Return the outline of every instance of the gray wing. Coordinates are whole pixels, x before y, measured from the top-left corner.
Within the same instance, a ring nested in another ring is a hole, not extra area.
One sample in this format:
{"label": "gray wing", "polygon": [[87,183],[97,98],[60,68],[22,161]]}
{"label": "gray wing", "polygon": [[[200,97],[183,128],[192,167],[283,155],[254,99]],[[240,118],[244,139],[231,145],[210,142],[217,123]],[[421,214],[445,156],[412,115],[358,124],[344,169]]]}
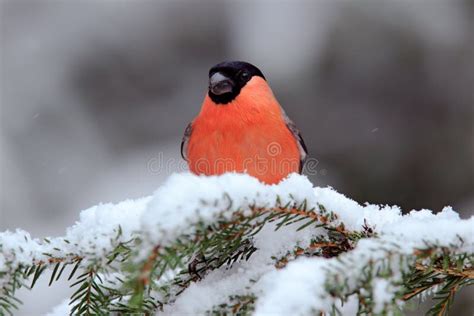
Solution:
{"label": "gray wing", "polygon": [[302,173],[303,167],[308,155],[308,153],[307,148],[300,132],[293,121],[289,118],[283,109],[282,110],[283,115],[286,125],[293,135],[297,141],[297,143],[300,155],[300,173]]}
{"label": "gray wing", "polygon": [[183,159],[187,161],[187,151],[190,135],[191,137],[192,129],[192,122],[188,124],[184,132],[184,133],[181,144],[181,155]]}

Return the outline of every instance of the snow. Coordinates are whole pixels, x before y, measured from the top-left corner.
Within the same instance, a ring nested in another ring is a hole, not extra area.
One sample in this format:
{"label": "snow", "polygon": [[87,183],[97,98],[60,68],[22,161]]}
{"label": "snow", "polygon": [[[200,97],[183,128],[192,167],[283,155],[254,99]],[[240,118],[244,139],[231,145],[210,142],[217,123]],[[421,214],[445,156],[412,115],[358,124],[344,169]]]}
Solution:
{"label": "snow", "polygon": [[320,259],[318,260],[303,258],[290,263],[283,271],[275,270],[264,276],[257,287],[262,293],[257,303],[256,315],[305,315],[310,313],[312,308],[319,310],[329,310],[334,300],[329,298],[324,290],[325,276],[325,269],[324,260]]}
{"label": "snow", "polygon": [[366,219],[369,225],[379,227],[382,225],[389,224],[399,219],[401,215],[401,209],[397,206],[382,206],[367,204],[363,206],[330,188],[321,188],[317,187],[313,191],[318,202],[323,205],[329,210],[331,210],[338,214],[341,220],[348,229],[355,230],[360,229]]}
{"label": "snow", "polygon": [[[41,246],[37,240],[32,239],[28,232],[19,229],[14,232],[7,231],[0,234],[1,248],[2,252],[0,255],[0,272],[6,272],[17,267],[21,264],[29,264],[37,255],[41,250]],[[0,278],[0,286],[3,286],[4,279]]]}
{"label": "snow", "polygon": [[[0,233],[0,272],[12,271],[21,265],[27,265],[33,262],[47,262],[51,257],[64,258],[83,257],[90,260],[100,259],[105,260],[104,255],[113,250],[118,243],[130,240],[135,232],[140,228],[139,219],[151,197],[134,200],[127,200],[114,205],[110,203],[97,205],[81,212],[79,221],[67,229],[64,237],[38,239],[32,238],[28,232],[19,229],[14,232],[7,231]],[[7,281],[6,277],[0,278],[0,287]],[[120,236],[118,230],[122,231]]]}
{"label": "snow", "polygon": [[[136,232],[140,229],[140,218],[142,215],[151,199],[150,197],[146,197],[134,200],[127,200],[116,204],[108,203],[95,206],[81,212],[79,221],[73,226],[67,229],[65,239],[69,241],[72,247],[68,250],[81,256],[87,255],[99,258],[115,248],[117,242],[124,242],[130,240]],[[122,232],[120,238],[116,238],[119,232],[119,227]]]}
{"label": "snow", "polygon": [[149,234],[149,240],[155,243],[165,244],[174,241],[179,234],[192,233],[194,227],[190,224],[200,221],[207,223],[213,222],[218,214],[228,218],[237,210],[246,210],[251,206],[258,208],[274,208],[288,204],[297,205],[303,203],[306,198],[308,204],[316,205],[311,182],[307,178],[296,174],[292,174],[278,185],[265,185],[249,175],[230,173],[219,176],[199,176],[189,173],[172,175],[164,185],[154,193],[152,200],[142,218],[142,225],[141,229]]}
{"label": "snow", "polygon": [[[8,274],[19,266],[40,261],[47,262],[49,255],[59,258],[83,257],[87,260],[101,260],[120,242],[124,242],[136,237],[144,241],[138,260],[149,254],[150,247],[159,244],[164,246],[172,244],[182,234],[194,234],[198,222],[209,224],[220,218],[229,218],[237,211],[248,212],[250,208],[277,208],[285,205],[298,206],[305,203],[307,209],[318,209],[319,203],[339,216],[334,225],[343,222],[346,229],[360,231],[366,222],[378,234],[378,238],[361,239],[355,249],[334,258],[326,259],[321,257],[297,258],[282,269],[275,268],[275,259],[292,253],[296,245],[303,248],[309,246],[311,238],[327,235],[323,228],[307,228],[296,232],[297,224],[286,226],[276,231],[274,222],[268,224],[253,238],[253,244],[258,250],[246,261],[240,261],[229,267],[224,266],[209,273],[200,281],[193,283],[171,304],[165,305],[162,314],[201,314],[226,301],[230,295],[256,294],[257,298],[255,315],[308,314],[315,310],[329,311],[333,303],[346,313],[353,314],[357,307],[357,301],[352,295],[343,306],[327,292],[326,285],[345,281],[351,290],[359,288],[362,271],[371,263],[380,269],[389,259],[393,272],[390,280],[374,276],[372,283],[375,293],[375,311],[382,311],[385,303],[390,302],[398,288],[397,282],[408,263],[400,260],[400,256],[413,253],[415,249],[426,247],[426,243],[449,247],[459,252],[474,252],[474,216],[467,220],[461,220],[456,212],[447,206],[437,215],[428,210],[412,211],[404,216],[398,206],[361,205],[330,188],[314,187],[305,176],[293,174],[277,185],[266,185],[245,174],[229,174],[207,177],[184,173],[172,175],[152,196],[126,201],[116,204],[101,204],[82,211],[78,221],[72,227],[68,228],[64,237],[44,239],[34,239],[26,232],[21,230],[0,233],[0,272],[7,272],[0,280],[0,285],[8,281]],[[392,252],[387,260],[387,250]]]}
{"label": "snow", "polygon": [[375,304],[374,309],[374,313],[382,313],[385,305],[386,304],[390,303],[395,293],[395,287],[392,287],[391,283],[385,279],[376,278],[373,282],[373,286],[374,302]]}
{"label": "snow", "polygon": [[297,244],[301,247],[307,247],[312,236],[316,234],[322,234],[323,230],[320,228],[312,230],[308,229],[297,232],[293,227],[285,227],[275,231],[275,224],[268,224],[255,236],[254,245],[259,250],[253,254],[248,261],[235,263],[231,268],[223,267],[209,273],[201,282],[192,284],[184,293],[179,296],[177,301],[172,306],[165,306],[163,315],[188,315],[203,314],[217,304],[226,301],[230,295],[242,295],[252,293],[248,290],[252,285],[252,280],[257,280],[266,273],[273,271],[275,263],[271,256],[280,257],[284,255]]}
{"label": "snow", "polygon": [[[293,310],[297,314],[309,314],[312,309],[328,311],[331,303],[335,303],[333,298],[324,289],[324,283],[328,281],[332,284],[348,282],[347,294],[360,287],[359,278],[370,263],[375,263],[374,271],[388,264],[382,260],[387,258],[386,253],[390,250],[389,264],[393,274],[389,282],[385,279],[376,277],[373,279],[375,308],[373,312],[379,312],[383,310],[384,304],[390,302],[398,289],[397,282],[401,281],[401,274],[407,267],[406,262],[400,262],[401,255],[410,255],[417,249],[422,249],[429,243],[447,247],[457,245],[459,252],[474,252],[474,216],[467,220],[460,220],[458,215],[451,208],[447,207],[437,214],[424,210],[419,212],[413,211],[406,215],[393,218],[388,222],[384,220],[378,223],[383,229],[378,228],[381,235],[379,239],[364,239],[359,241],[355,249],[336,258],[326,259],[320,258],[298,259],[288,265],[287,269],[280,271],[276,270],[262,278],[260,289],[262,294],[257,304],[256,315],[265,315],[269,314],[282,315],[289,314]],[[386,208],[382,208],[373,212],[386,212]],[[463,242],[458,238],[462,236]]]}

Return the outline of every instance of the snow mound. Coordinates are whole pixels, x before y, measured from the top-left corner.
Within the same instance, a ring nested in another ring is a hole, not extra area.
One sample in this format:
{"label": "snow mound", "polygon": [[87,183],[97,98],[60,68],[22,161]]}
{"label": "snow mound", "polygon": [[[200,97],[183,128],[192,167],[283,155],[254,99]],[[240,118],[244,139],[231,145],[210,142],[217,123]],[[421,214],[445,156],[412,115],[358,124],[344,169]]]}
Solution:
{"label": "snow mound", "polygon": [[389,261],[393,274],[390,281],[374,276],[372,288],[377,289],[374,311],[382,311],[398,289],[397,282],[409,263],[400,259],[431,244],[441,247],[454,247],[455,251],[472,253],[474,249],[474,216],[467,220],[461,220],[458,214],[449,207],[436,214],[428,210],[412,211],[404,216],[398,206],[361,205],[330,188],[313,187],[312,183],[304,176],[293,174],[277,185],[267,185],[245,174],[229,174],[207,177],[184,173],[173,175],[151,196],[114,204],[101,204],[82,211],[79,219],[72,227],[68,228],[64,237],[36,239],[23,230],[0,232],[0,287],[7,283],[9,274],[20,266],[41,262],[47,263],[52,258],[69,258],[80,257],[90,261],[106,260],[105,256],[119,244],[138,237],[143,243],[143,250],[138,258],[145,258],[154,245],[170,246],[182,234],[192,235],[196,229],[196,223],[212,224],[218,218],[230,219],[235,212],[249,213],[254,209],[274,209],[304,205],[307,210],[318,210],[322,206],[329,212],[336,214],[335,225],[343,223],[346,230],[361,231],[369,225],[378,238],[361,239],[353,250],[342,254],[335,258],[298,258],[282,269],[275,267],[275,259],[287,255],[297,246],[303,248],[308,247],[313,238],[328,235],[324,229],[315,227],[298,231],[291,224],[275,231],[275,223],[268,223],[253,239],[253,244],[258,250],[246,261],[240,261],[230,267],[222,267],[212,271],[202,280],[191,284],[173,303],[164,306],[162,314],[204,314],[233,295],[257,295],[255,314],[268,315],[308,314],[315,310],[329,311],[334,304],[351,315],[358,308],[353,296],[342,306],[328,293],[328,283],[346,282],[347,290],[356,290],[360,285],[359,276],[369,264],[374,264],[374,268],[382,269],[387,263],[387,251],[390,251]]}

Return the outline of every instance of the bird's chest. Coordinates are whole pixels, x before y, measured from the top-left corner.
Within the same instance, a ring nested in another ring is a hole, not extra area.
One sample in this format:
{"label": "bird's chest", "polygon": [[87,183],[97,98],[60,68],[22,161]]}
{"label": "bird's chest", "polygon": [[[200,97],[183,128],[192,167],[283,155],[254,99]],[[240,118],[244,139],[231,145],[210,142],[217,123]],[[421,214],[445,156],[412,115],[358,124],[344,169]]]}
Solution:
{"label": "bird's chest", "polygon": [[210,125],[201,129],[197,127],[190,139],[189,150],[190,158],[208,159],[209,161],[231,159],[235,161],[266,156],[266,148],[273,142],[279,141],[274,133],[272,133],[270,126],[246,124],[241,123],[239,124],[230,124]]}

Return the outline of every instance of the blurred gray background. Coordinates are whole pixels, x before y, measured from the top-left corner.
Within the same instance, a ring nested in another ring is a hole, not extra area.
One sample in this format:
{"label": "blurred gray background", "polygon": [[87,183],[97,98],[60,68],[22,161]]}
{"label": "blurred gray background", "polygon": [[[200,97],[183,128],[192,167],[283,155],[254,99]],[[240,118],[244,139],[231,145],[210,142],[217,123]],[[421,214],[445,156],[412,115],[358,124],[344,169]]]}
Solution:
{"label": "blurred gray background", "polygon": [[[361,203],[399,204],[404,210],[427,208],[438,211],[450,204],[465,217],[472,215],[474,208],[474,57],[474,1],[231,1],[43,1],[1,0],[1,71],[0,153],[1,165],[0,230],[24,228],[37,237],[61,235],[77,218],[80,210],[101,202],[113,202],[151,194],[170,173],[183,169],[179,151],[181,136],[187,124],[198,112],[206,90],[208,69],[219,61],[238,59],[254,63],[264,72],[277,97],[301,130],[311,155],[319,161],[318,174],[310,179],[317,185],[330,185]],[[41,314],[68,295],[66,286],[55,295],[46,289],[39,300],[37,291],[23,294],[29,302],[19,313],[25,315]],[[465,303],[456,313],[472,313],[472,306]],[[169,162],[159,170],[158,162]]]}

